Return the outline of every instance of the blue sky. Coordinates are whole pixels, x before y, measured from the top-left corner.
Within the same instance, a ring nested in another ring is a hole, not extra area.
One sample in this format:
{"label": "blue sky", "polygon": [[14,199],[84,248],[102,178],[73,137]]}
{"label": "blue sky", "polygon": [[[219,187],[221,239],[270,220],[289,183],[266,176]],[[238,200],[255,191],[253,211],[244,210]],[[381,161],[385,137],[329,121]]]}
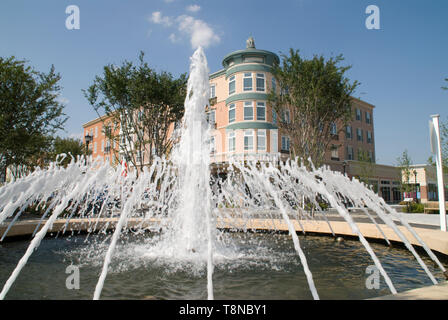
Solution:
{"label": "blue sky", "polygon": [[[145,51],[147,60],[155,69],[169,71],[176,76],[188,70],[189,57],[193,52],[193,45],[204,45],[211,73],[220,69],[222,58],[228,53],[245,47],[245,40],[252,35],[258,48],[285,54],[291,47],[299,50],[308,57],[314,54],[335,55],[342,53],[352,68],[348,74],[349,78],[360,81],[361,85],[354,95],[376,106],[374,113],[377,163],[395,164],[395,160],[407,148],[414,163],[425,163],[429,155],[428,121],[431,114],[438,113],[445,122],[448,118],[448,92],[440,89],[448,75],[448,0],[421,1],[375,0],[279,0],[275,1],[235,0],[148,0],[144,1],[100,0],[41,1],[1,0],[0,5],[0,56],[14,56],[28,60],[38,70],[47,71],[52,64],[62,76],[62,100],[66,102],[65,112],[70,118],[63,136],[81,135],[83,124],[96,116],[81,92],[91,84],[95,76],[101,73],[103,66],[109,63],[120,64],[124,59],[136,61],[140,50]],[[369,30],[365,27],[366,7],[373,4],[380,8],[380,30]],[[66,9],[70,5],[77,5],[80,10],[80,30],[68,30],[65,25]]]}

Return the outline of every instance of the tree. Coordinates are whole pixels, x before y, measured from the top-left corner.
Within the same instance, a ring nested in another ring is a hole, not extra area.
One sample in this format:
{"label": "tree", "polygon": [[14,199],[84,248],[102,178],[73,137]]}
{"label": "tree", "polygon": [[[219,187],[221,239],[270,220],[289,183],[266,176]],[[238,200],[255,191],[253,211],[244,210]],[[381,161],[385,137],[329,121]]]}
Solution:
{"label": "tree", "polygon": [[[368,185],[371,185],[371,181],[372,179],[375,175],[375,168],[374,159],[371,159],[368,152],[364,150],[359,150],[358,155],[358,179],[362,182]],[[374,191],[377,192],[378,190],[377,191],[378,186],[377,185],[373,185]]]}
{"label": "tree", "polygon": [[401,192],[409,192],[413,191],[413,188],[410,183],[411,171],[412,160],[410,156],[409,155],[407,150],[404,150],[401,156],[396,159],[397,162],[397,166],[399,170],[400,182],[400,188]]}
{"label": "tree", "polygon": [[[118,142],[119,150],[114,150],[116,155],[120,151],[132,165],[141,167],[146,163],[151,163],[154,156],[165,156],[170,152],[173,142],[169,137],[170,129],[174,123],[179,122],[183,115],[187,79],[184,73],[178,78],[174,78],[170,73],[164,72],[156,73],[144,60],[144,53],[140,52],[138,67],[131,62],[125,60],[119,67],[112,65],[105,66],[102,75],[95,78],[94,82],[87,90],[83,90],[85,96],[99,116],[105,115],[112,118],[112,122],[120,124],[121,136],[116,133],[106,124],[105,135],[112,141]],[[110,145],[115,146],[116,142]]]}
{"label": "tree", "polygon": [[0,170],[5,173],[8,166],[21,167],[28,167],[31,163],[31,159],[40,153],[48,147],[48,137],[55,133],[57,129],[62,129],[67,118],[63,112],[64,105],[58,100],[61,88],[58,84],[61,77],[52,65],[48,73],[39,72],[26,65],[26,61],[17,60],[14,56],[7,58],[0,58]]}
{"label": "tree", "polygon": [[61,165],[66,166],[71,160],[72,155],[76,160],[77,156],[85,155],[85,147],[81,140],[77,139],[56,137],[53,142],[52,159],[54,161],[58,155],[63,154],[63,153],[67,155],[64,160],[61,161]]}
{"label": "tree", "polygon": [[302,58],[297,50],[290,49],[289,56],[282,54],[282,64],[274,66],[273,75],[277,79],[279,88],[278,92],[270,91],[269,101],[273,109],[279,116],[279,128],[281,133],[290,137],[290,152],[293,157],[301,157],[306,163],[309,158],[315,166],[319,166],[323,163],[325,154],[332,140],[332,125],[338,123],[346,123],[352,118],[351,105],[351,96],[359,84],[356,80],[352,84],[345,74],[351,67],[338,65],[344,60],[342,55],[327,60],[322,56],[315,56],[308,60]]}

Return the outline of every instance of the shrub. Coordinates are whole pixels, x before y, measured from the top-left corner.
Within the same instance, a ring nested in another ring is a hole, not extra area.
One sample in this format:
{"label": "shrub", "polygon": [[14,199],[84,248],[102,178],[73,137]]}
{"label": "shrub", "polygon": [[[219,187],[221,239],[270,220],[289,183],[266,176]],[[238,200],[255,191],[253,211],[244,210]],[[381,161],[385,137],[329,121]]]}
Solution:
{"label": "shrub", "polygon": [[424,211],[424,205],[421,203],[419,203],[411,202],[407,204],[406,207],[403,208],[403,212],[410,213],[423,213]]}

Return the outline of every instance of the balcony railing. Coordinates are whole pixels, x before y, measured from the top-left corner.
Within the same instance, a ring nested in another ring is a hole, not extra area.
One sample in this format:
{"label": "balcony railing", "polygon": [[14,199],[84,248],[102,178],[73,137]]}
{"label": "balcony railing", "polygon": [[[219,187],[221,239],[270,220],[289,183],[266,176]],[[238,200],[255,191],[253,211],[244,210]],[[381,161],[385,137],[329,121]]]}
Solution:
{"label": "balcony railing", "polygon": [[214,97],[209,99],[210,106],[212,106],[216,104],[217,102],[217,97]]}

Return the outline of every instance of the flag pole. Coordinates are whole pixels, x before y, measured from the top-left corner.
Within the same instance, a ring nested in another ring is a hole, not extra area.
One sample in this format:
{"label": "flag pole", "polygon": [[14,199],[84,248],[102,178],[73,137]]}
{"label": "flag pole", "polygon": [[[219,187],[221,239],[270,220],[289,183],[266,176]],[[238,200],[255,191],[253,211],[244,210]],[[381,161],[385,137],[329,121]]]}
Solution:
{"label": "flag pole", "polygon": [[443,176],[443,171],[441,145],[440,133],[439,124],[439,114],[435,115],[431,115],[432,121],[430,124],[430,131],[431,151],[435,156],[436,160],[437,174],[439,202],[440,224],[441,230],[446,232],[447,230],[446,210],[445,203],[445,194]]}

